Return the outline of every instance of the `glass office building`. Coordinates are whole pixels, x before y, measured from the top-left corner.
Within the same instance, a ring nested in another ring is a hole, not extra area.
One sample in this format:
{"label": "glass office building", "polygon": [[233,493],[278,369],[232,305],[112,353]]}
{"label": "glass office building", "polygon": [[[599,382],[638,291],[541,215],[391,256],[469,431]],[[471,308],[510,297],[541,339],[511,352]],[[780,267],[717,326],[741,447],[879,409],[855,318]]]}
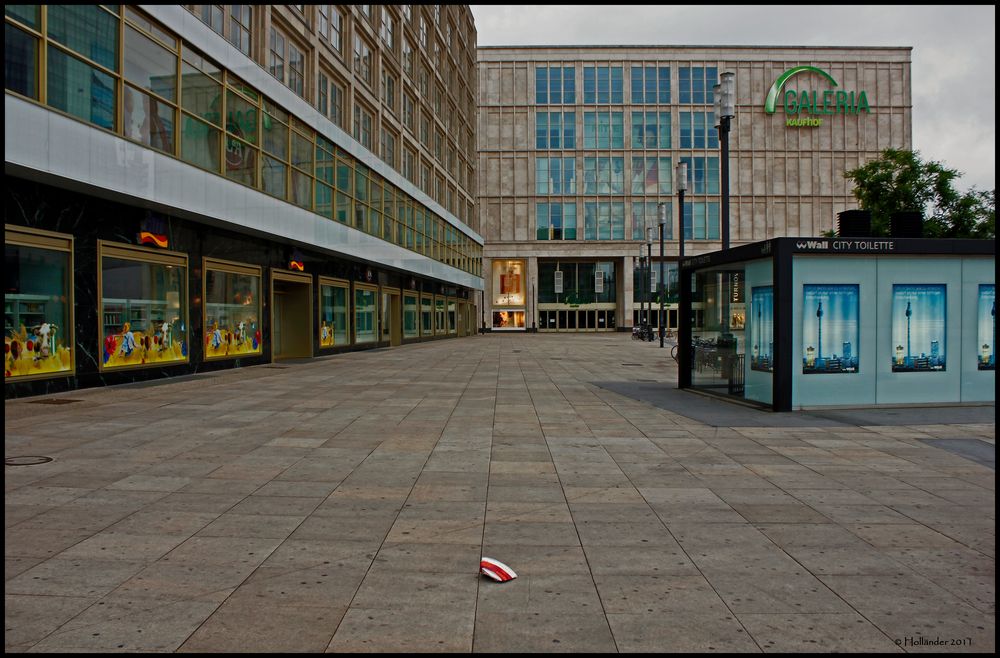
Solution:
{"label": "glass office building", "polygon": [[[479,47],[479,228],[485,239],[483,325],[493,330],[618,331],[646,321],[657,327],[661,297],[666,327],[677,328],[677,263],[683,234],[686,257],[722,248],[723,168],[712,90],[723,72],[735,72],[736,109],[729,135],[730,247],[778,237],[816,236],[835,228],[837,212],[858,207],[844,172],[877,157],[884,148],[911,148],[910,48],[647,46]],[[675,169],[682,162],[688,170],[681,231]],[[663,277],[659,252],[660,212],[665,214]],[[693,308],[695,325],[703,319],[702,308]]]}
{"label": "glass office building", "polygon": [[469,6],[427,5],[5,5],[5,397],[117,383],[468,334],[476,327],[483,243],[475,210],[476,31]]}

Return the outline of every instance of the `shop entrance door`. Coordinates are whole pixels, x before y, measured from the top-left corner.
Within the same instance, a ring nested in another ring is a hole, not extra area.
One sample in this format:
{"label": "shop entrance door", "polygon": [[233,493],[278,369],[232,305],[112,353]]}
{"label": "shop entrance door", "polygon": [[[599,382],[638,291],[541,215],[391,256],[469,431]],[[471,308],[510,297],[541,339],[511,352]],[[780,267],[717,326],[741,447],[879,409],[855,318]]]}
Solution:
{"label": "shop entrance door", "polygon": [[390,346],[398,346],[402,344],[402,319],[401,296],[399,291],[387,290],[383,288],[381,309],[382,317],[382,333],[381,340],[389,342]]}
{"label": "shop entrance door", "polygon": [[275,271],[272,275],[272,361],[297,358],[312,357],[312,330],[311,277]]}

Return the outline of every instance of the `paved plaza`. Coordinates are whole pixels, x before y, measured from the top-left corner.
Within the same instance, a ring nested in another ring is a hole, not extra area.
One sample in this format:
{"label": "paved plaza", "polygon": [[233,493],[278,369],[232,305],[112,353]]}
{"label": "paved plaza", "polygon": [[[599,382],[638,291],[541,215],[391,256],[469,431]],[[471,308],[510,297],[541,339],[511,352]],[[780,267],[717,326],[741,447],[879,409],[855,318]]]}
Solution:
{"label": "paved plaza", "polygon": [[[162,652],[418,652],[995,651],[995,407],[773,414],[675,389],[676,368],[667,351],[622,334],[487,335],[211,373],[139,385],[85,390],[5,402],[5,458],[21,464],[33,456],[50,457],[46,464],[5,466],[5,650],[9,651]],[[477,574],[481,555],[502,561],[519,577],[501,585]]]}

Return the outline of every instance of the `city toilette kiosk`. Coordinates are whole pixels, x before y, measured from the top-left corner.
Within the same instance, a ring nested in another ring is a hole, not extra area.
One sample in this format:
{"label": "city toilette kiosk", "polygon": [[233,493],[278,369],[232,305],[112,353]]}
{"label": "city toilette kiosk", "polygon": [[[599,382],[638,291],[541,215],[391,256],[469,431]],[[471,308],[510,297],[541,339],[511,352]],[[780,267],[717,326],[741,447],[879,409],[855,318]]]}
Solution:
{"label": "city toilette kiosk", "polygon": [[778,238],[685,259],[680,264],[679,387],[715,393],[765,405],[776,411],[808,408],[943,403],[978,403],[995,401],[995,242],[987,239],[845,238]]}

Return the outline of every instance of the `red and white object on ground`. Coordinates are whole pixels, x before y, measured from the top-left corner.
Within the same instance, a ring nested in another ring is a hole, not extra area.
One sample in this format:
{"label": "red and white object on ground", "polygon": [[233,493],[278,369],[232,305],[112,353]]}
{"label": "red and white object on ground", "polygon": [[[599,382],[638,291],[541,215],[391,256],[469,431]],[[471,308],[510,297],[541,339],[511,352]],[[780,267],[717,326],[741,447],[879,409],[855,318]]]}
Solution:
{"label": "red and white object on ground", "polygon": [[480,568],[481,573],[499,582],[505,582],[516,578],[517,574],[508,566],[494,559],[486,557],[481,557]]}

